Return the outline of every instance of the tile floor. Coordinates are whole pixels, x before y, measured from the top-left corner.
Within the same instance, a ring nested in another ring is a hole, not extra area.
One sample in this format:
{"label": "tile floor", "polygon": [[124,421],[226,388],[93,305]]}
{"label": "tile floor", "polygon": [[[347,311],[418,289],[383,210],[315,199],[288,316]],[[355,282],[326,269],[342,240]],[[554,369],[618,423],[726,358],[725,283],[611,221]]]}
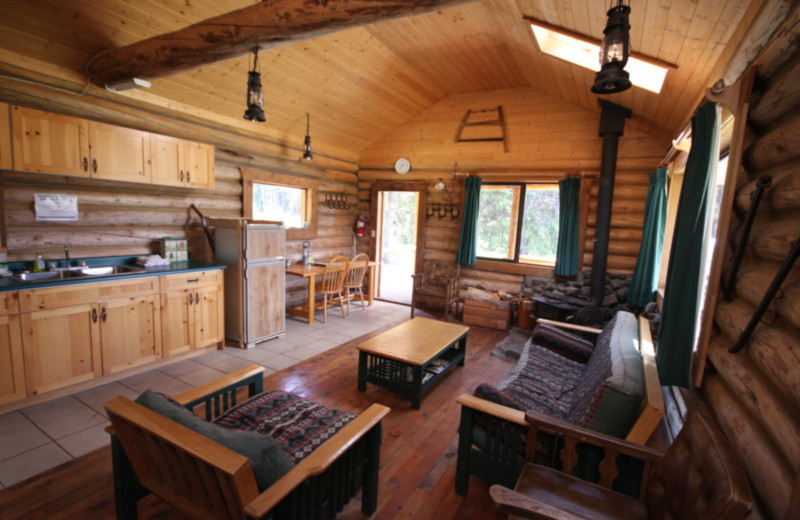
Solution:
{"label": "tile floor", "polygon": [[104,430],[108,423],[103,404],[119,394],[133,399],[148,387],[169,394],[178,393],[250,364],[261,364],[271,374],[379,328],[400,323],[409,318],[409,307],[376,301],[375,305],[364,310],[357,306],[353,308],[348,319],[342,319],[335,309],[329,313],[327,325],[318,320],[312,325],[287,316],[287,333],[281,337],[263,342],[250,349],[227,348],[213,351],[182,361],[48,402],[28,407],[0,416],[0,490],[55,466],[108,444],[109,436]]}

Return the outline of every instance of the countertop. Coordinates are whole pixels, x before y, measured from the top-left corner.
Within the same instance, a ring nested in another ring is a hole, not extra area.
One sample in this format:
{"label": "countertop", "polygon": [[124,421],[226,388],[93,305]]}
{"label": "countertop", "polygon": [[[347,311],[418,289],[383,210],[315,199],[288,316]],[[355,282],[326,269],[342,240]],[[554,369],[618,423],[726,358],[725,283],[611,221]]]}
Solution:
{"label": "countertop", "polygon": [[[59,280],[27,281],[22,281],[12,276],[0,277],[0,292],[35,289],[68,285],[91,283],[95,282],[138,278],[207,270],[225,269],[224,265],[189,260],[191,261],[175,262],[165,266],[151,267],[146,268],[141,272],[119,275],[91,276]],[[115,265],[136,265],[136,257],[105,257],[80,259],[86,261],[87,266],[91,267]],[[16,263],[11,262],[8,267],[15,273],[25,267],[25,262]]]}

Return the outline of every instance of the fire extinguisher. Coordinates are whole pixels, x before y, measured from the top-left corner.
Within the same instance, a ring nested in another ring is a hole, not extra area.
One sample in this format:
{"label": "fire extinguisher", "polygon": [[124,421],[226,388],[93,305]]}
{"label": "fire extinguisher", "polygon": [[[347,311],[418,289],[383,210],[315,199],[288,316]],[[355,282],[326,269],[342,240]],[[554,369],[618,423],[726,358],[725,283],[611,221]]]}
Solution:
{"label": "fire extinguisher", "polygon": [[357,237],[364,237],[365,235],[365,230],[366,222],[364,218],[360,216],[356,219],[355,226],[355,232]]}

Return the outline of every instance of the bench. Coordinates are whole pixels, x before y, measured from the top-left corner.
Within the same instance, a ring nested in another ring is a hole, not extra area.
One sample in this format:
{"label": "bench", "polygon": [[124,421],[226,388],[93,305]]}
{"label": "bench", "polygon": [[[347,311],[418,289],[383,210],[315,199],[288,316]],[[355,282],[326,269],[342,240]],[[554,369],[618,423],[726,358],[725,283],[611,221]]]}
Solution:
{"label": "bench", "polygon": [[[185,426],[152,409],[120,396],[105,404],[111,423],[110,428],[117,519],[136,519],[138,499],[150,492],[192,518],[331,518],[361,490],[361,510],[369,516],[376,510],[381,422],[390,409],[375,403],[347,423],[293,467],[289,461],[285,473],[262,490],[262,471],[254,467],[250,453],[246,456],[193,429],[196,425]],[[174,397],[178,405],[166,404],[181,413],[200,410],[208,421],[227,417],[225,413],[247,408],[253,402],[263,403],[268,392],[263,393],[263,367],[251,366]],[[206,423],[212,430],[223,430],[226,437],[246,438],[248,451],[253,452],[251,439],[255,436],[258,442],[277,442],[268,435],[254,432],[237,432]],[[297,396],[274,390],[284,399],[303,400]]]}
{"label": "bench", "polygon": [[[645,318],[636,319],[632,314],[620,312],[603,330],[540,319],[520,358],[497,388],[482,384],[473,395],[463,394],[456,399],[461,407],[457,469],[455,485],[457,494],[464,496],[467,490],[469,475],[474,475],[490,483],[513,487],[522,470],[528,450],[537,448],[527,446],[528,424],[525,419],[525,411],[532,411],[643,445],[648,441],[664,414],[664,404],[657,372],[649,323]],[[572,352],[555,351],[545,346],[552,339],[536,332],[541,323],[550,328],[554,326],[600,335],[607,342],[616,325],[628,329],[624,334],[613,333],[612,341],[626,341],[625,349],[632,349],[640,366],[633,364],[633,357],[628,354],[629,365],[641,369],[641,392],[637,401],[608,388],[609,379],[585,373],[598,367],[591,358],[596,352],[590,348],[589,359],[582,363],[576,359],[585,345],[578,342],[568,348]],[[621,419],[615,416],[617,403],[629,409]],[[562,384],[561,377],[569,380],[567,385]],[[524,396],[520,394],[529,391],[532,395]],[[561,359],[571,354],[573,359]],[[529,372],[523,372],[523,363]],[[581,380],[585,376],[592,381]]]}

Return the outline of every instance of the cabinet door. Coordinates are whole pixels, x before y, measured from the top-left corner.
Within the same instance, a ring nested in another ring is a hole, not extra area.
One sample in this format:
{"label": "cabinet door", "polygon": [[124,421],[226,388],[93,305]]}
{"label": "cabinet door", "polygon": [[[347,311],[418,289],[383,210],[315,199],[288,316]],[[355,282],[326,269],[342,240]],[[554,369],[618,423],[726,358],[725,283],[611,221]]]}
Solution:
{"label": "cabinet door", "polygon": [[21,332],[19,314],[10,316],[0,316],[0,405],[26,397],[26,392]]}
{"label": "cabinet door", "polygon": [[88,123],[89,139],[91,154],[91,176],[95,178],[146,183],[151,183],[150,146],[150,134],[146,132],[92,121]]}
{"label": "cabinet door", "polygon": [[38,311],[21,314],[24,362],[28,395],[35,395],[69,385],[85,381],[101,376],[99,315],[96,305],[79,305],[62,308]]}
{"label": "cabinet door", "polygon": [[194,290],[176,290],[161,295],[162,350],[164,358],[180,353],[189,351],[192,347],[191,342],[193,334],[192,330],[193,320],[189,315],[194,308],[190,303],[190,297],[193,304]]}
{"label": "cabinet door", "polygon": [[15,170],[89,177],[88,121],[82,119],[16,106],[12,106],[12,126],[14,157],[13,162]]}
{"label": "cabinet door", "polygon": [[102,360],[104,376],[161,358],[160,301],[157,296],[152,295],[122,300],[99,303]]}
{"label": "cabinet door", "polygon": [[11,139],[10,112],[9,105],[5,103],[0,103],[0,169],[12,169],[13,165],[12,161],[11,144]]}
{"label": "cabinet door", "polygon": [[285,283],[285,270],[283,261],[252,265],[246,270],[246,296],[247,300],[246,315],[246,342],[250,343],[285,331],[285,310],[284,305]]}
{"label": "cabinet door", "polygon": [[188,141],[185,141],[185,165],[187,172],[187,185],[191,187],[198,188],[213,189],[214,185],[214,147],[210,145]]}
{"label": "cabinet door", "polygon": [[152,180],[153,184],[179,186],[184,186],[186,175],[184,163],[184,142],[182,139],[156,134],[150,134],[151,144]]}
{"label": "cabinet door", "polygon": [[193,306],[194,320],[194,334],[193,349],[224,341],[224,304],[221,285],[201,286],[194,289],[194,302]]}

